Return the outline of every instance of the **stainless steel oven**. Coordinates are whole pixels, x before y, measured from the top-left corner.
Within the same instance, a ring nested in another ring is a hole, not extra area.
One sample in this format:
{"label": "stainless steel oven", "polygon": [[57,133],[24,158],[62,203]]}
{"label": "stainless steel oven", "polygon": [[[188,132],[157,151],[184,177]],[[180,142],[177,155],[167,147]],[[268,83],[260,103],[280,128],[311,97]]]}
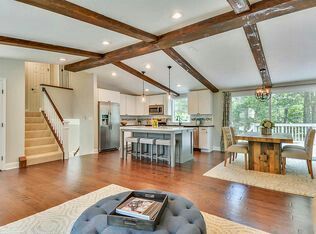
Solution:
{"label": "stainless steel oven", "polygon": [[149,108],[149,115],[164,115],[164,105],[150,105]]}

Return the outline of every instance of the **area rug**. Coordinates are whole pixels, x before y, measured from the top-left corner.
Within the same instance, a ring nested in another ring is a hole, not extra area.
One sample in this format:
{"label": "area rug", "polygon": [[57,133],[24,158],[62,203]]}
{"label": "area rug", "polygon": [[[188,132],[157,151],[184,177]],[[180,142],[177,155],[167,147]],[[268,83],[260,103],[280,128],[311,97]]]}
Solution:
{"label": "area rug", "polygon": [[[9,224],[0,227],[0,234],[63,234],[70,233],[73,224],[83,211],[103,198],[129,190],[129,189],[113,184],[100,189],[64,203],[44,211]],[[206,222],[208,233],[251,233],[249,234],[266,233],[259,230],[224,219],[219,217],[202,212]]]}
{"label": "area rug", "polygon": [[[316,197],[316,179],[312,180],[308,173],[306,161],[302,160],[291,159],[287,159],[287,171],[286,175],[279,175],[267,173],[253,171],[244,169],[244,158],[240,154],[237,159],[230,164],[227,161],[227,167],[224,167],[224,162],[218,165],[207,172],[203,175],[210,177],[219,179],[226,180],[262,188],[278,191],[299,195],[311,197]],[[316,176],[316,169],[314,164],[313,169]]]}

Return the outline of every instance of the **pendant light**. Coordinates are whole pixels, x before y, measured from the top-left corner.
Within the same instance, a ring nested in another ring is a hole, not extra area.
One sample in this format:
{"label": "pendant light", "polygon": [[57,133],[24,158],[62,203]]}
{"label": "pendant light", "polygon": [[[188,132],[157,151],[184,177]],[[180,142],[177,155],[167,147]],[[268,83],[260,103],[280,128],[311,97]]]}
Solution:
{"label": "pendant light", "polygon": [[170,88],[171,73],[171,68],[173,67],[169,65],[168,67],[169,71],[169,88],[168,97],[169,101],[171,98],[171,94],[170,90],[171,86]]}
{"label": "pendant light", "polygon": [[[142,92],[143,90],[142,97],[142,102],[145,102],[146,100],[145,95],[144,91],[145,93],[144,84],[144,79],[143,82],[143,88]],[[145,75],[145,71],[142,71],[142,74]]]}
{"label": "pendant light", "polygon": [[[271,97],[271,88],[265,86],[265,85],[263,82],[262,86],[257,88],[255,94],[256,99],[262,102],[264,102],[268,101]],[[264,77],[265,73],[266,73],[266,69],[261,69],[260,72],[262,77]]]}

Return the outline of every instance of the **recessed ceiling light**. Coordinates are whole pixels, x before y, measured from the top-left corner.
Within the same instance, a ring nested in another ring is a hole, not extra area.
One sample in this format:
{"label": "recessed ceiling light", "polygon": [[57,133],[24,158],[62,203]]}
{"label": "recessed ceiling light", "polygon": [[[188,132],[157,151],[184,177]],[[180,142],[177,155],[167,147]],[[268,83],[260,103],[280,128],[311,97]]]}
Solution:
{"label": "recessed ceiling light", "polygon": [[182,14],[179,12],[175,12],[172,16],[173,19],[178,19],[182,17]]}
{"label": "recessed ceiling light", "polygon": [[60,58],[59,61],[64,62],[67,60],[64,58]]}
{"label": "recessed ceiling light", "polygon": [[182,85],[181,84],[177,84],[177,87],[182,87]]}
{"label": "recessed ceiling light", "polygon": [[151,65],[150,64],[146,64],[145,68],[146,66],[146,69],[150,69],[151,67]]}
{"label": "recessed ceiling light", "polygon": [[109,45],[111,43],[108,41],[103,41],[102,44],[105,45]]}
{"label": "recessed ceiling light", "polygon": [[112,76],[114,77],[118,75],[117,74],[116,72],[112,72]]}
{"label": "recessed ceiling light", "polygon": [[145,89],[145,92],[149,92],[149,89]]}

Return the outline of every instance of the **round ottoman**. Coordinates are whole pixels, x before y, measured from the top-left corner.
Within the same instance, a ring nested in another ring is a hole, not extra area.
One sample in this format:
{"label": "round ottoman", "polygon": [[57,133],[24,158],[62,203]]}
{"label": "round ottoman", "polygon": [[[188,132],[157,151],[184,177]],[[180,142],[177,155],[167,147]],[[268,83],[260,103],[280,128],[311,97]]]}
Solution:
{"label": "round ottoman", "polygon": [[158,234],[166,234],[170,233],[177,234],[202,234],[206,233],[206,226],[202,215],[192,202],[180,196],[171,193],[151,190],[147,190],[144,192],[161,193],[168,194],[168,203],[158,225],[157,226],[155,231],[151,232],[125,228],[112,226],[107,226],[107,214],[113,211],[119,203],[121,203],[127,196],[130,192],[125,192],[102,199],[92,206],[83,212],[74,224],[72,229],[71,234],[98,234],[96,233],[105,234],[147,234],[151,233]]}

